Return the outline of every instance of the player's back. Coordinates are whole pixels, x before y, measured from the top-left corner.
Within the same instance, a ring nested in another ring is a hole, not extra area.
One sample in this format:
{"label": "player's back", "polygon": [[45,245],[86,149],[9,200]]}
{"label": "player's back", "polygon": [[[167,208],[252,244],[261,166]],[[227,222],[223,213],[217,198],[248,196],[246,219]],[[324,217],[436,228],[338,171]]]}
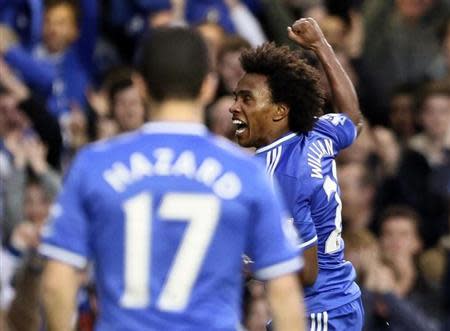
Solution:
{"label": "player's back", "polygon": [[[88,223],[89,253],[95,264],[95,278],[98,288],[101,315],[96,330],[237,330],[240,318],[242,252],[254,253],[262,278],[274,276],[264,268],[289,260],[293,270],[298,269],[298,253],[276,243],[254,244],[270,231],[257,223],[265,214],[273,220],[281,216],[274,209],[264,210],[270,196],[260,192],[266,190],[261,180],[264,176],[263,170],[230,144],[208,134],[203,126],[175,124],[150,123],[138,132],[122,136],[110,142],[98,143],[82,152],[73,170],[82,173],[83,187],[79,187]],[[49,245],[63,246],[57,239]]]}
{"label": "player's back", "polygon": [[317,243],[319,271],[316,281],[313,286],[305,287],[305,301],[309,312],[321,312],[333,309],[355,300],[360,294],[359,288],[354,281],[356,275],[353,267],[350,262],[344,260],[344,244],[341,237],[342,227],[341,212],[342,208],[336,170],[335,157],[339,151],[349,145],[355,137],[354,126],[345,116],[337,115],[326,115],[319,119],[314,129],[307,134],[289,134],[271,145],[258,152],[258,157],[265,159],[270,175],[275,176],[279,184],[290,212],[294,217],[294,222],[300,233],[304,242],[303,248],[307,248]]}

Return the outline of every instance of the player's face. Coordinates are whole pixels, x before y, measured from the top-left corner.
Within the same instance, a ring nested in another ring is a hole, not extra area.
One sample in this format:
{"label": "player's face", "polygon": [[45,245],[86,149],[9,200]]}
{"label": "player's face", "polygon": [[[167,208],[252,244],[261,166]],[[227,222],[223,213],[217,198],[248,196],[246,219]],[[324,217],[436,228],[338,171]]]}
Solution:
{"label": "player's face", "polygon": [[230,110],[232,114],[232,120],[235,127],[235,135],[240,146],[247,147],[254,147],[258,148],[266,145],[270,143],[270,137],[273,130],[272,125],[272,117],[275,106],[272,101],[271,93],[267,84],[267,79],[264,75],[254,74],[245,74],[240,80],[234,93],[235,97],[235,101]]}

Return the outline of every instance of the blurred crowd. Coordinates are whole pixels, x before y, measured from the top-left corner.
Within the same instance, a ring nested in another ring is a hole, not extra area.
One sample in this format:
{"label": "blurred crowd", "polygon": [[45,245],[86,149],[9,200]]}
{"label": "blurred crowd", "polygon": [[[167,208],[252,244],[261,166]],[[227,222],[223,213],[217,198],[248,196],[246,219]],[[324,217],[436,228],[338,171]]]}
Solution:
{"label": "blurred crowd", "polygon": [[[270,41],[295,47],[287,38],[286,28],[300,17],[312,17],[317,20],[357,89],[362,111],[366,119],[365,129],[354,145],[342,152],[338,160],[338,173],[341,189],[346,257],[356,268],[366,311],[366,330],[450,330],[450,0],[442,0],[103,0],[0,0],[0,207],[2,246],[0,253],[0,326],[7,320],[11,330],[41,330],[45,324],[40,315],[38,288],[43,263],[36,252],[40,231],[51,211],[52,201],[60,188],[62,178],[76,152],[85,144],[139,128],[152,115],[146,100],[145,85],[133,67],[140,54],[139,42],[157,26],[195,26],[207,40],[217,84],[215,100],[207,109],[205,123],[215,133],[234,140],[234,130],[228,110],[234,99],[232,92],[243,72],[238,62],[241,50]],[[262,284],[251,279],[246,289],[243,322],[250,331],[265,330],[265,323],[269,318]],[[80,295],[79,315],[75,322],[78,330],[91,330],[96,311],[95,284],[90,284],[88,273],[83,276],[87,287]],[[313,55],[304,52],[311,64],[318,64]],[[327,111],[333,112],[333,105],[328,101]]]}

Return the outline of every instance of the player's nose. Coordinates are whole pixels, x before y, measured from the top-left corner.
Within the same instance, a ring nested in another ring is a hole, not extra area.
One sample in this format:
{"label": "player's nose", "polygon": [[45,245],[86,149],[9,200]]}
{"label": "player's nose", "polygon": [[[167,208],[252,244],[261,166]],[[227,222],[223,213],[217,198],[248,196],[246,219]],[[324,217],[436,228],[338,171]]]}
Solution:
{"label": "player's nose", "polygon": [[235,114],[239,112],[240,111],[239,107],[238,102],[239,101],[235,100],[229,109],[229,111],[231,114]]}

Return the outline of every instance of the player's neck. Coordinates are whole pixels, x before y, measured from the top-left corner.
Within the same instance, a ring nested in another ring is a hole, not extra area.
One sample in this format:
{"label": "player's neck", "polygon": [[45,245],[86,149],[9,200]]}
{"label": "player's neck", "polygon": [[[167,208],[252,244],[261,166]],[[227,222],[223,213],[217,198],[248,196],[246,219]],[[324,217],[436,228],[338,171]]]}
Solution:
{"label": "player's neck", "polygon": [[280,127],[278,128],[273,128],[266,136],[267,138],[265,142],[264,141],[264,146],[260,146],[262,147],[267,146],[271,144],[280,139],[289,133],[289,128],[285,127]]}
{"label": "player's neck", "polygon": [[179,100],[170,100],[151,106],[151,121],[165,121],[184,122],[188,122],[203,123],[203,111],[202,107],[198,102]]}

